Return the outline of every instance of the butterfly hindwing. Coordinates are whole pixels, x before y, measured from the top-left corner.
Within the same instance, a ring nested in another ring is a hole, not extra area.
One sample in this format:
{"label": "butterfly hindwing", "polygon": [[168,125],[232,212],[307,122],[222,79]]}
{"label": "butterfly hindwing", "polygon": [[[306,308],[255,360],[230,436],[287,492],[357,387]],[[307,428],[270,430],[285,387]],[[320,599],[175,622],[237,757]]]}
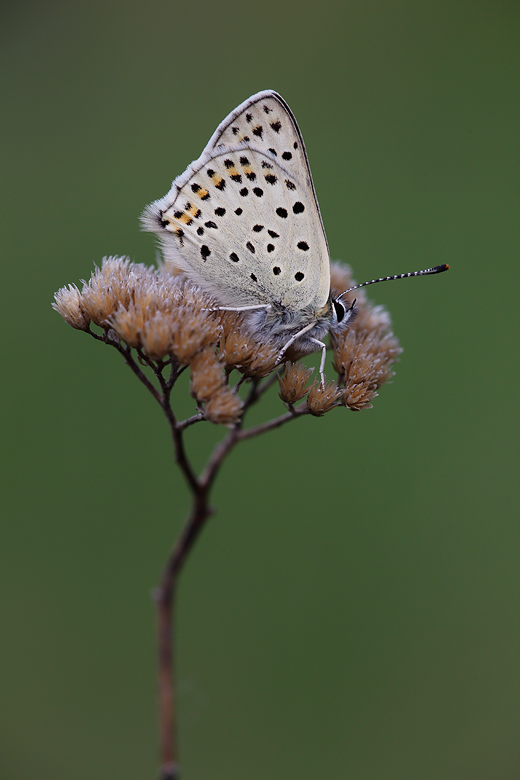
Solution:
{"label": "butterfly hindwing", "polygon": [[329,296],[329,255],[304,144],[294,117],[282,98],[272,91],[255,95],[232,112],[219,126],[199,159],[175,180],[169,194],[149,207],[145,215],[145,226],[160,234],[167,258],[220,300],[223,305],[243,306],[276,302],[295,312],[306,306],[322,307]]}

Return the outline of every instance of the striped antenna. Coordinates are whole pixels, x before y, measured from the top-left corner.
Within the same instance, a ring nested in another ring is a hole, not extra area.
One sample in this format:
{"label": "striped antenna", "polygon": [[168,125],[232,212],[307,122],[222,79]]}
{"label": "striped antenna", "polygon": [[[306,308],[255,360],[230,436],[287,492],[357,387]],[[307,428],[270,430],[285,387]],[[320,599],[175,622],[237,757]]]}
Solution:
{"label": "striped antenna", "polygon": [[429,269],[391,276],[384,277],[365,282],[354,286],[343,292],[335,299],[340,300],[343,296],[353,290],[375,283],[406,278],[411,277],[427,275],[439,273],[449,269],[449,265],[445,264],[442,264]]}

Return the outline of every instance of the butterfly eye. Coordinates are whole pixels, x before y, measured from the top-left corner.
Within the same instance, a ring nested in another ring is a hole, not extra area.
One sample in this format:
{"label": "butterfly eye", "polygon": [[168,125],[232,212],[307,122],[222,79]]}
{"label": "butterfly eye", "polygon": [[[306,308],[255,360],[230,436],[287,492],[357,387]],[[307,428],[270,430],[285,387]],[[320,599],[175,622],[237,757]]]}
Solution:
{"label": "butterfly eye", "polygon": [[332,303],[334,308],[338,324],[344,319],[344,317],[346,312],[346,308],[343,303],[339,300],[333,298]]}

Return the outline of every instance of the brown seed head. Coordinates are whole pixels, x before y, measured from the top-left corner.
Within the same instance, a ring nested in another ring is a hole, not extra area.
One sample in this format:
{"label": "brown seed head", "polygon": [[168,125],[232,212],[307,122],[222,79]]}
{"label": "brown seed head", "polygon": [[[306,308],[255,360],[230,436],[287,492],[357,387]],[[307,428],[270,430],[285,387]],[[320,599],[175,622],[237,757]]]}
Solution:
{"label": "brown seed head", "polygon": [[285,365],[285,370],[283,375],[278,377],[280,389],[279,396],[286,403],[292,405],[303,398],[310,391],[306,385],[313,372],[313,369],[307,369],[304,364],[287,362]]}
{"label": "brown seed head", "polygon": [[225,385],[213,395],[211,397],[205,405],[204,411],[207,419],[216,424],[222,424],[230,427],[240,421],[243,409],[243,404],[240,398],[236,395]]}
{"label": "brown seed head", "polygon": [[90,322],[90,318],[87,312],[82,309],[81,302],[81,294],[77,287],[71,284],[67,287],[63,287],[54,294],[55,302],[52,306],[63,318],[68,324],[77,329],[83,330],[87,330]]}
{"label": "brown seed head", "polygon": [[[330,338],[334,349],[334,367],[339,375],[339,383],[345,386],[342,403],[352,410],[358,410],[372,407],[370,402],[377,394],[377,389],[393,375],[391,367],[402,351],[398,342],[391,332],[391,318],[383,306],[374,306],[367,300],[365,290],[354,290],[342,299],[347,306],[357,298],[355,319],[346,331]],[[350,270],[338,264],[331,264],[331,286],[335,296],[355,283],[350,274]]]}
{"label": "brown seed head", "polygon": [[210,344],[214,344],[219,341],[220,333],[218,321],[213,318],[210,312],[198,311],[187,304],[177,309],[171,340],[171,351],[181,364],[189,364],[200,349]]}
{"label": "brown seed head", "polygon": [[[143,352],[153,360],[163,360],[171,353],[172,331],[175,326],[175,319],[173,310],[165,311],[157,310],[152,316],[144,320],[141,327],[139,337],[139,342]],[[127,339],[123,339],[128,343]]]}
{"label": "brown seed head", "polygon": [[208,402],[225,384],[226,379],[223,365],[218,359],[214,347],[209,346],[199,351],[193,358],[190,364],[190,393],[201,403]]}
{"label": "brown seed head", "polygon": [[381,328],[373,331],[357,331],[353,330],[347,332],[335,348],[334,367],[339,375],[339,380],[345,387],[342,403],[353,410],[358,410],[370,407],[370,402],[377,394],[376,390],[393,376],[392,365],[397,359],[402,350],[392,333],[385,333]]}
{"label": "brown seed head", "polygon": [[266,341],[260,341],[257,336],[249,331],[246,326],[242,315],[232,312],[221,312],[222,334],[220,344],[222,359],[229,369],[236,368],[248,377],[260,378],[266,376],[276,368],[279,349],[276,344]]}
{"label": "brown seed head", "polygon": [[343,389],[339,387],[333,379],[322,388],[321,382],[317,379],[311,387],[307,399],[307,407],[310,413],[315,416],[322,416],[340,403],[344,393]]}
{"label": "brown seed head", "polygon": [[82,298],[82,304],[94,324],[104,327],[110,324],[110,317],[114,315],[120,306],[127,308],[131,301],[132,282],[141,283],[143,277],[147,277],[153,273],[143,265],[135,266],[126,258],[110,257],[103,259],[101,268],[96,268],[88,282],[83,281]]}

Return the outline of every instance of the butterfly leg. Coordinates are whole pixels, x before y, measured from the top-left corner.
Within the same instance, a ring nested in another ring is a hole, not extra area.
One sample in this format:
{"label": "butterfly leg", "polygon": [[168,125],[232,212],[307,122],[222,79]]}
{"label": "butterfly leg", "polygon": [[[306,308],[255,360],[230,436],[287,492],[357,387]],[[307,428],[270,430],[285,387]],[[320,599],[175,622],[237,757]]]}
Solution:
{"label": "butterfly leg", "polygon": [[313,338],[310,340],[321,348],[322,352],[319,370],[320,375],[321,379],[321,386],[323,390],[325,387],[325,378],[324,371],[326,356],[326,345],[322,342],[317,339]]}
{"label": "butterfly leg", "polygon": [[[289,339],[279,352],[278,357],[276,363],[280,363],[282,360],[287,350],[297,339],[310,330],[315,327],[315,323],[311,323],[302,329]],[[319,342],[315,339],[310,339],[319,345],[324,347],[323,342]]]}
{"label": "butterfly leg", "polygon": [[268,310],[272,306],[269,304],[263,304],[261,305],[251,305],[239,307],[228,307],[220,306],[205,310],[212,311],[230,311],[239,312],[264,309],[264,310]]}

